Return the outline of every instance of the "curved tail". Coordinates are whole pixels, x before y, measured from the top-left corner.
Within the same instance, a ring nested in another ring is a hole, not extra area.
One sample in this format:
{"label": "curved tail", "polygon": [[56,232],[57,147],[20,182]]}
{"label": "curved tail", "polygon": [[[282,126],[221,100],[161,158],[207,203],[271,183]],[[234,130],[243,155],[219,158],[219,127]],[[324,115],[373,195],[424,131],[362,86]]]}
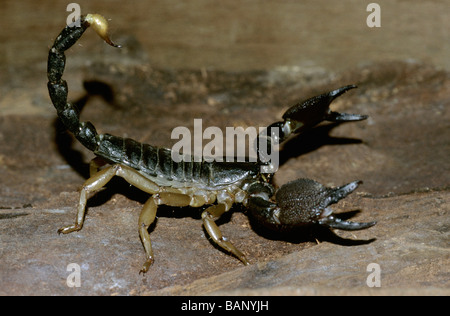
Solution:
{"label": "curved tail", "polygon": [[67,83],[62,77],[65,67],[65,57],[64,52],[72,46],[83,34],[88,27],[92,26],[95,31],[110,45],[116,47],[121,47],[114,44],[110,39],[108,35],[108,24],[105,18],[97,14],[89,14],[80,18],[79,26],[66,26],[56,39],[49,52],[47,69],[49,94],[52,102],[57,111],[58,115],[65,126],[84,146],[93,151],[97,149],[100,143],[99,135],[91,122],[80,122],[78,109],[72,104],[67,102],[68,90]]}

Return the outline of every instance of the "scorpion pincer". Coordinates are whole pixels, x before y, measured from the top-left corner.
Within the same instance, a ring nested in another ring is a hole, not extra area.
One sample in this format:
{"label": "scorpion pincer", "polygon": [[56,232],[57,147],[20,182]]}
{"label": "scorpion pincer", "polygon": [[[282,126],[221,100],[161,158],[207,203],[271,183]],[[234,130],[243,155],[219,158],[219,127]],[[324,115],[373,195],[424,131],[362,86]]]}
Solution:
{"label": "scorpion pincer", "polygon": [[[268,163],[260,159],[256,162],[223,162],[192,159],[176,162],[172,159],[170,150],[107,134],[99,134],[91,122],[80,122],[79,112],[75,106],[67,101],[68,95],[67,83],[62,77],[65,66],[65,57],[64,52],[74,44],[90,25],[110,46],[119,47],[112,42],[108,35],[108,22],[99,14],[89,14],[81,17],[79,26],[66,26],[56,39],[48,54],[48,88],[50,97],[60,119],[65,126],[83,145],[94,153],[96,157],[90,162],[90,177],[81,188],[75,223],[57,230],[64,234],[81,230],[84,220],[88,195],[104,186],[115,176],[121,177],[134,186],[151,195],[142,208],[138,222],[138,232],[145,250],[146,259],[140,272],[146,273],[154,261],[154,257],[148,229],[156,217],[158,205],[181,207],[187,206],[196,207],[207,206],[201,216],[205,230],[215,243],[247,265],[249,262],[244,254],[233,245],[221,232],[215,221],[232,207],[233,203],[241,203],[248,209],[248,214],[261,223],[273,229],[283,229],[312,224],[343,230],[360,230],[373,226],[376,222],[360,223],[341,220],[333,215],[330,205],[338,202],[356,189],[362,181],[355,181],[339,187],[329,188],[311,179],[299,179],[285,184],[277,190],[272,183],[272,174],[262,172],[261,166]],[[282,121],[271,124],[266,130],[271,131],[277,128],[279,132],[267,138],[268,145],[272,142],[275,136],[278,143],[284,142],[292,133],[297,134],[313,127],[322,121],[341,122],[365,120],[368,116],[333,112],[329,108],[331,101],[356,86],[350,85],[314,97],[293,106],[284,113]]]}

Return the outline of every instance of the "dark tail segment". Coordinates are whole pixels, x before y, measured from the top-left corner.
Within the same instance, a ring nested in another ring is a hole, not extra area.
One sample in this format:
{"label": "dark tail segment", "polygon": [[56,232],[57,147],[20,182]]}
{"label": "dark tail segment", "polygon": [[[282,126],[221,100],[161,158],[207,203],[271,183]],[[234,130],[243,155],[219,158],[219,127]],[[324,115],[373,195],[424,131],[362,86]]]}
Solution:
{"label": "dark tail segment", "polygon": [[[48,86],[50,97],[60,119],[67,129],[77,138],[80,143],[100,157],[109,162],[123,164],[145,172],[146,174],[156,176],[160,174],[177,179],[184,176],[184,163],[176,164],[172,162],[171,155],[169,150],[137,142],[133,140],[106,134],[98,134],[92,123],[88,122],[80,122],[78,110],[75,105],[68,103],[68,89],[66,81],[62,77],[65,67],[65,57],[64,52],[74,45],[90,25],[110,46],[121,47],[112,42],[107,34],[108,25],[106,19],[97,14],[89,14],[79,20],[81,26],[66,26],[58,36],[49,52],[48,61]],[[192,164],[194,169],[202,164]],[[194,175],[198,173],[194,170]]]}
{"label": "dark tail segment", "polygon": [[88,122],[80,122],[78,109],[73,105],[67,102],[68,90],[67,83],[62,78],[65,66],[65,57],[64,52],[72,46],[82,35],[90,25],[82,17],[80,27],[74,26],[66,26],[62,32],[58,36],[49,52],[48,61],[48,87],[51,100],[57,111],[59,117],[68,130],[73,133],[76,138],[86,147],[91,150],[95,150],[98,145],[98,135],[92,123]]}
{"label": "dark tail segment", "polygon": [[95,14],[89,14],[80,18],[79,25],[66,26],[56,39],[52,47],[49,52],[47,73],[49,81],[48,86],[50,97],[54,105],[61,120],[66,127],[84,146],[93,151],[97,149],[100,143],[100,139],[92,123],[88,122],[80,122],[79,117],[79,111],[74,105],[67,102],[68,92],[67,82],[61,78],[65,68],[65,57],[64,52],[72,46],[83,34],[88,27],[92,26],[97,33],[110,45],[116,47],[120,47],[112,42],[108,35],[108,25],[106,20],[101,15]]}

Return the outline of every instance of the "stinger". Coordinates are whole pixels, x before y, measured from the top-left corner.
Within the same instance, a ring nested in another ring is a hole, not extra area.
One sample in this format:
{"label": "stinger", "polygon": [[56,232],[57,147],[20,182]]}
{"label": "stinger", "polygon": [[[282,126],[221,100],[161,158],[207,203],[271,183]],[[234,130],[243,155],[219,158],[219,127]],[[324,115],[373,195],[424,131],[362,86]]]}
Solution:
{"label": "stinger", "polygon": [[109,26],[107,21],[102,15],[96,14],[87,14],[85,18],[85,22],[87,22],[96,32],[106,43],[114,47],[116,47],[120,48],[121,46],[114,43],[112,41],[109,36],[108,29]]}

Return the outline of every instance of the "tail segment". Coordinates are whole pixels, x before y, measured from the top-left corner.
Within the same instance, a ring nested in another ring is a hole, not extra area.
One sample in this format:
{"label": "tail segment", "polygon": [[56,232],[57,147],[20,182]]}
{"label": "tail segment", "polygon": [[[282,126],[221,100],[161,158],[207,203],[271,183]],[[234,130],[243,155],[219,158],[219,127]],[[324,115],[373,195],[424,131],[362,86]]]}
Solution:
{"label": "tail segment", "polygon": [[99,142],[99,136],[93,124],[89,122],[80,122],[79,117],[79,111],[74,105],[67,102],[68,90],[67,83],[62,77],[65,67],[65,57],[64,52],[72,46],[83,34],[88,27],[92,25],[95,31],[110,45],[116,47],[121,47],[112,43],[106,31],[108,27],[106,20],[102,16],[95,14],[89,14],[85,17],[81,17],[80,26],[66,26],[58,36],[49,52],[47,73],[49,82],[48,83],[49,94],[52,102],[57,111],[59,117],[68,130],[74,134],[74,135],[84,146],[93,151],[97,149]]}

